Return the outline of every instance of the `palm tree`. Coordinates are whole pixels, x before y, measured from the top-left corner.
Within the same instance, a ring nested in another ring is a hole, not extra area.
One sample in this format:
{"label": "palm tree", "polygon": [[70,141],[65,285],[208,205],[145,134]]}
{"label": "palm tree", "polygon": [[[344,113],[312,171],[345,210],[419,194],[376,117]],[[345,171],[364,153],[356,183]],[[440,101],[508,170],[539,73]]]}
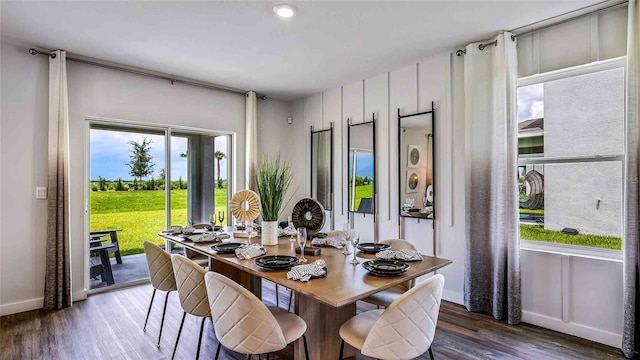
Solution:
{"label": "palm tree", "polygon": [[214,154],[214,156],[217,161],[217,178],[218,188],[221,189],[223,188],[223,182],[221,176],[220,165],[220,161],[225,158],[226,158],[226,154],[221,151],[217,150],[216,150]]}

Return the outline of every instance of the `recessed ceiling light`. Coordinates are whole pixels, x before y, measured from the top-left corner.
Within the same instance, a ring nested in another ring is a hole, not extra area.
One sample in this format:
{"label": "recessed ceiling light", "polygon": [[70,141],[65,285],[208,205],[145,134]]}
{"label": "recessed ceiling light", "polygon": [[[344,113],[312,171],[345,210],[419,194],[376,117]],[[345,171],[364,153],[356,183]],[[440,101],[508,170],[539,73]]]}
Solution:
{"label": "recessed ceiling light", "polygon": [[274,11],[278,16],[279,16],[283,18],[289,18],[293,17],[296,13],[297,9],[295,6],[287,4],[280,4],[273,7]]}

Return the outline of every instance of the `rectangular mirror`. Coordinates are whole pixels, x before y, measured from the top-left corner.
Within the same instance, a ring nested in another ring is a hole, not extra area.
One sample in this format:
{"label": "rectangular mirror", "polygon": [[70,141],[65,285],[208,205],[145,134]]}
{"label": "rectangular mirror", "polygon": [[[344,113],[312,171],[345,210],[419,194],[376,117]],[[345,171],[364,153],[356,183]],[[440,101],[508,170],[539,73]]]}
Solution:
{"label": "rectangular mirror", "polygon": [[333,178],[332,170],[333,168],[333,156],[332,152],[333,144],[333,129],[318,131],[311,130],[311,197],[315,199],[321,203],[325,210],[332,210]]}
{"label": "rectangular mirror", "polygon": [[349,124],[348,129],[348,181],[349,211],[351,212],[375,214],[375,196],[376,192],[375,183],[375,123],[372,121],[358,124]]}
{"label": "rectangular mirror", "polygon": [[399,150],[399,187],[400,215],[404,217],[423,218],[433,218],[433,190],[434,168],[433,143],[434,137],[433,110],[429,112],[399,116],[398,138]]}

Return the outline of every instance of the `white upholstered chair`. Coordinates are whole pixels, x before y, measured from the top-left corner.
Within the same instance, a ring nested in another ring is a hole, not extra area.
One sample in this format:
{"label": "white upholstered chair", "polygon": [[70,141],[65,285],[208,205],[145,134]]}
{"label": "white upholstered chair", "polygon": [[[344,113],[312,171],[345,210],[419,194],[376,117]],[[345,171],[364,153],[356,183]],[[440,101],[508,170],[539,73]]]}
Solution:
{"label": "white upholstered chair", "polygon": [[157,290],[165,291],[166,293],[159,333],[157,347],[160,347],[160,343],[167,304],[168,297],[171,291],[177,290],[171,259],[171,256],[157,245],[149,241],[144,241],[143,245],[151,284],[154,289],[152,295],[143,329],[145,332],[153,302]]}
{"label": "white upholstered chair", "polygon": [[309,359],[305,334],[307,326],[303,319],[296,315],[279,308],[268,308],[252,293],[227,277],[214,272],[208,272],[205,277],[211,312],[215,333],[219,343],[217,349],[215,359],[219,358],[221,346],[236,352],[250,356],[256,354],[267,354],[283,349],[290,343],[302,337],[304,345],[306,359]]}
{"label": "white upholstered chair", "polygon": [[[411,280],[387,289],[378,292],[362,300],[363,301],[379,306],[387,307],[400,296],[415,285],[415,280]],[[415,246],[406,240],[398,239],[381,240],[380,243],[390,245],[392,250],[407,249],[416,250]]]}
{"label": "white upholstered chair", "polygon": [[196,263],[181,255],[173,254],[171,257],[174,273],[181,306],[184,312],[173,352],[172,359],[174,358],[176,352],[185,318],[187,313],[197,317],[202,317],[202,320],[196,355],[198,360],[200,351],[203,331],[205,319],[211,316],[204,277],[207,272]]}
{"label": "white upholstered chair", "polygon": [[403,294],[386,309],[373,310],[362,313],[346,321],[341,327],[339,332],[342,339],[340,354],[341,360],[345,342],[359,350],[364,355],[384,360],[411,359],[421,355],[428,350],[431,358],[433,360],[433,355],[431,347],[435,332],[444,284],[444,277],[439,274],[426,280]]}

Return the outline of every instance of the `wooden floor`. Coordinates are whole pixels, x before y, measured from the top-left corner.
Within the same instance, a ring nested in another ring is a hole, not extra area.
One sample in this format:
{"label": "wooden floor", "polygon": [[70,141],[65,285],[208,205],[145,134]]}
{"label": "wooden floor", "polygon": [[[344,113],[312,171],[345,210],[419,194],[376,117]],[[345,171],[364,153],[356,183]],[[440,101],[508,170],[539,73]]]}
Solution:
{"label": "wooden floor", "polygon": [[[2,317],[0,321],[0,359],[170,359],[182,312],[175,291],[170,297],[160,350],[156,346],[164,295],[157,295],[146,332],[141,331],[152,289],[149,284],[91,296],[85,301],[75,303],[73,307],[60,311],[46,311],[40,310]],[[463,307],[443,301],[440,313],[433,349],[436,360],[457,359],[624,359],[619,350],[582,339],[525,324],[509,326],[486,315],[469,313]],[[176,359],[195,359],[200,320],[187,315]],[[201,353],[201,359],[213,359],[217,344],[211,323],[207,320]],[[267,283],[262,286],[265,302],[270,305],[275,298],[273,284]],[[222,351],[221,359],[245,359],[245,357],[229,351]],[[270,359],[290,359],[293,351],[290,347]],[[280,307],[286,307],[288,293],[281,288],[280,297]],[[358,311],[370,309],[369,305],[359,303]],[[367,359],[359,354],[357,359]],[[420,359],[429,359],[424,354]]]}

